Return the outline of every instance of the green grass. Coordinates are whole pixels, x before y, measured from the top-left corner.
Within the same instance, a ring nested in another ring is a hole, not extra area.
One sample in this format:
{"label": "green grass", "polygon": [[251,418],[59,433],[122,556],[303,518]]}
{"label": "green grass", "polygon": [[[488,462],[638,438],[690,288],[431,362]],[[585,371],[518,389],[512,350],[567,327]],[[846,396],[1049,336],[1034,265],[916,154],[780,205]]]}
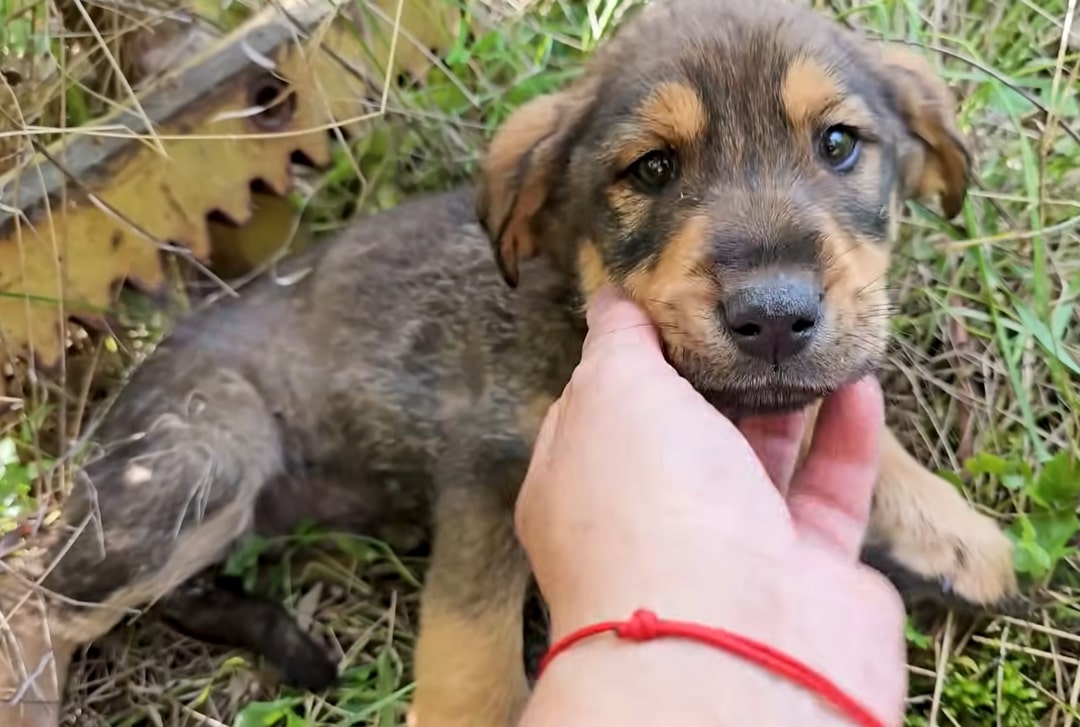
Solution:
{"label": "green grass", "polygon": [[[911,205],[892,280],[899,309],[889,375],[890,419],[921,459],[942,473],[1016,538],[1021,573],[1042,604],[1025,618],[970,619],[938,610],[914,613],[909,628],[911,683],[907,724],[1004,727],[1080,725],[1080,561],[1076,557],[1080,479],[1076,406],[1080,368],[1075,306],[1080,284],[1080,32],[1066,0],[964,0],[852,2],[815,2],[816,7],[866,31],[922,45],[959,92],[961,126],[974,142],[979,180],[962,215],[962,233],[920,205]],[[279,596],[343,654],[344,686],[319,697],[277,689],[247,654],[219,650],[180,638],[152,621],[121,629],[87,652],[73,674],[70,714],[79,725],[192,724],[305,727],[401,724],[411,687],[408,667],[415,633],[416,584],[422,563],[402,562],[374,542],[337,538],[335,554],[303,547],[314,535],[284,543],[254,543],[236,556],[229,567]],[[360,212],[392,206],[415,192],[442,188],[469,177],[485,138],[522,101],[566,82],[631,3],[627,0],[543,3],[524,17],[481,32],[471,45],[462,37],[420,84],[390,92],[390,113],[299,193],[312,229],[329,232]],[[0,528],[33,504],[35,466],[28,466],[52,410],[41,402],[26,409],[0,437]],[[25,23],[9,26],[23,44],[33,44],[33,35]],[[255,556],[274,546],[268,567],[255,571]]]}

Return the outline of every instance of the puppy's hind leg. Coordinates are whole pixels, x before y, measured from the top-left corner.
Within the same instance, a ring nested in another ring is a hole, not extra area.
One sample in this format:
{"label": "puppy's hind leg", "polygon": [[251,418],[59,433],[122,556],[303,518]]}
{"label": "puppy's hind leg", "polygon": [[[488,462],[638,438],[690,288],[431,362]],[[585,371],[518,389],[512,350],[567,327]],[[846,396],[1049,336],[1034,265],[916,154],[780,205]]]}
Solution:
{"label": "puppy's hind leg", "polygon": [[301,628],[280,603],[245,591],[239,579],[218,575],[208,571],[188,580],[168,594],[158,603],[157,610],[164,620],[189,636],[227,646],[244,648],[260,654],[276,669],[288,685],[312,691],[321,691],[337,681],[337,667],[323,648]]}
{"label": "puppy's hind leg", "polygon": [[226,368],[190,368],[177,374],[158,359],[164,371],[136,374],[98,433],[106,452],[85,467],[64,509],[63,526],[51,531],[49,546],[17,572],[0,573],[0,724],[15,727],[51,727],[56,724],[69,659],[77,647],[107,633],[127,614],[158,599],[224,556],[229,546],[250,527],[257,493],[282,467],[282,451],[274,415],[254,385],[241,374]]}

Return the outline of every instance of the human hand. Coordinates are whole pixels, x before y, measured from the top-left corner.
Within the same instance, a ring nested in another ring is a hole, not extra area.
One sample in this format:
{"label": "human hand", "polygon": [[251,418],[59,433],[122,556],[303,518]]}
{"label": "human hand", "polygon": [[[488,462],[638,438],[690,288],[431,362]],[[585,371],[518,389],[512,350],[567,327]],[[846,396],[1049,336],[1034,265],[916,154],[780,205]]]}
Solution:
{"label": "human hand", "polygon": [[[517,528],[551,612],[553,639],[593,622],[627,618],[636,608],[651,608],[662,618],[698,621],[768,643],[826,674],[878,714],[899,719],[905,689],[903,611],[898,595],[885,579],[857,561],[867,525],[883,417],[880,391],[872,380],[861,381],[836,393],[822,404],[811,449],[799,471],[794,469],[804,424],[802,415],[759,417],[742,423],[743,433],[707,403],[663,358],[657,333],[640,309],[607,290],[597,295],[588,313],[589,331],[581,361],[561,398],[552,406],[541,429],[517,508]],[[757,668],[731,662],[716,652],[704,657],[722,665],[729,683],[746,684],[735,676]],[[574,651],[613,647],[581,644],[552,663],[572,662]],[[773,701],[781,721],[792,717]]]}

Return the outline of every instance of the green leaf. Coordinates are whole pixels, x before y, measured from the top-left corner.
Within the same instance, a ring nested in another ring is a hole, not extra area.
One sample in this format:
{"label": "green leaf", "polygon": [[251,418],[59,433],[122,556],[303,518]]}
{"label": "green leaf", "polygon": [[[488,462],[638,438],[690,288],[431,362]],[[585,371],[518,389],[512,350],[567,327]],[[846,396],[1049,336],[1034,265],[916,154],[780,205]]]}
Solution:
{"label": "green leaf", "polygon": [[10,437],[6,437],[0,440],[0,474],[4,471],[5,466],[18,462],[17,450],[15,440]]}
{"label": "green leaf", "polygon": [[1073,302],[1070,298],[1068,301],[1054,308],[1051,318],[1051,335],[1054,340],[1064,340],[1070,324],[1073,319],[1075,307]]}
{"label": "green leaf", "polygon": [[1028,483],[1028,477],[1020,474],[1006,474],[1001,476],[1000,483],[1007,489],[1011,491],[1019,491],[1025,488]]}
{"label": "green leaf", "polygon": [[1035,578],[1042,578],[1053,568],[1049,555],[1035,542],[1020,541],[1016,545],[1014,557],[1016,570],[1030,575]]}
{"label": "green leaf", "polygon": [[905,624],[905,634],[906,640],[917,648],[922,649],[929,649],[932,645],[932,639],[918,630],[911,622],[909,617]]}
{"label": "green leaf", "polygon": [[1031,518],[1036,534],[1037,541],[1055,562],[1071,552],[1069,545],[1070,541],[1080,530],[1080,521],[1075,512],[1049,514],[1034,514]]}
{"label": "green leaf", "polygon": [[1049,326],[1042,320],[1028,307],[1020,302],[1014,303],[1014,308],[1021,322],[1048,354],[1052,355],[1063,365],[1075,374],[1080,374],[1080,367],[1065,348],[1064,344],[1059,340],[1055,339]]}
{"label": "green leaf", "polygon": [[28,511],[33,509],[32,486],[41,469],[51,466],[49,461],[22,463],[19,458],[15,439],[8,437],[0,439],[0,532],[4,532],[13,522],[19,520]]}
{"label": "green leaf", "polygon": [[270,540],[256,534],[252,534],[241,542],[238,547],[234,548],[227,559],[223,569],[223,575],[238,577],[242,579],[246,588],[252,589],[257,573],[257,566],[262,555],[270,545]]}
{"label": "green leaf", "polygon": [[1014,539],[1015,549],[1016,569],[1039,579],[1044,578],[1054,569],[1060,560],[1072,553],[1074,549],[1068,544],[1080,529],[1080,520],[1074,512],[1038,512],[1018,517],[1007,533]]}
{"label": "green leaf", "polygon": [[292,711],[286,713],[286,727],[309,727],[309,722]]}
{"label": "green leaf", "polygon": [[1049,567],[1048,556],[1038,543],[1033,525],[1027,516],[1022,515],[1016,519],[1007,531],[1007,535],[1013,540],[1015,551],[1014,556],[1016,571],[1029,574],[1037,578],[1044,574]]}
{"label": "green leaf", "polygon": [[1031,469],[1026,462],[1010,460],[988,452],[981,452],[965,461],[963,469],[974,477],[985,476],[995,478],[1005,487],[1014,491],[1020,490],[1028,486],[1032,473]]}
{"label": "green leaf", "polygon": [[1042,507],[1052,510],[1075,510],[1080,499],[1080,463],[1072,452],[1062,451],[1043,465],[1038,478],[1030,494]]}
{"label": "green leaf", "polygon": [[1000,476],[1011,470],[1008,461],[1001,457],[987,452],[981,452],[965,461],[964,466],[965,470],[973,476],[988,475]]}
{"label": "green leaf", "polygon": [[[377,659],[377,665],[376,688],[381,695],[387,695],[393,693],[394,689],[395,676],[393,666],[390,660],[388,650],[382,650]],[[395,724],[396,712],[395,705],[389,701],[379,712],[376,721],[379,727],[391,727]]]}
{"label": "green leaf", "polygon": [[280,723],[282,719],[287,719],[293,706],[298,702],[294,697],[289,699],[281,699],[269,702],[251,702],[240,711],[234,721],[234,727],[274,727]]}

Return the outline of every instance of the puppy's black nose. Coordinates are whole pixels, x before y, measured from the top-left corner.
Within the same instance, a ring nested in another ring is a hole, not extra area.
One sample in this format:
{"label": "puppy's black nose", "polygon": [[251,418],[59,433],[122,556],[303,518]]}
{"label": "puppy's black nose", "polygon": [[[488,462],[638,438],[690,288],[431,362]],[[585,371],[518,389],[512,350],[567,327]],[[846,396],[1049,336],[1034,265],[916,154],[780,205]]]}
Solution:
{"label": "puppy's black nose", "polygon": [[821,291],[815,283],[798,277],[774,275],[767,278],[753,280],[732,291],[723,302],[723,318],[734,340],[740,349],[751,356],[776,364],[792,357],[804,349],[814,336],[821,313]]}

